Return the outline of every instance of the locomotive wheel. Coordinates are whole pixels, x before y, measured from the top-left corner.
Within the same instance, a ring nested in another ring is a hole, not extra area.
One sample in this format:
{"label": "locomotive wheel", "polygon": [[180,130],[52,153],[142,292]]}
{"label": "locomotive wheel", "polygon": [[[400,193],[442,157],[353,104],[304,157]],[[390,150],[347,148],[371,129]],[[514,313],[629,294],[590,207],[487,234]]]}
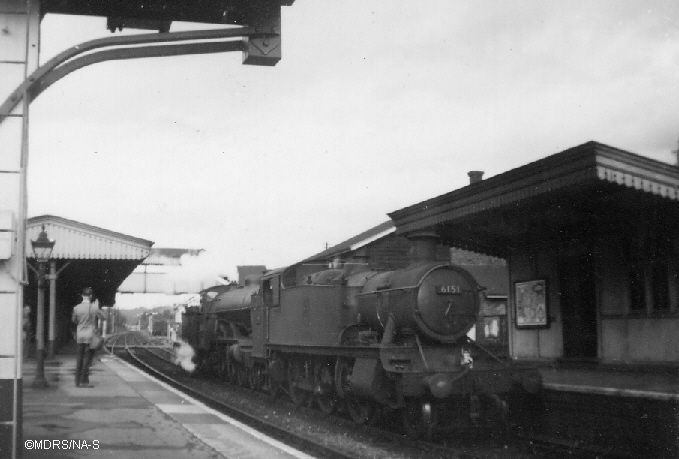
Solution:
{"label": "locomotive wheel", "polygon": [[335,390],[340,398],[346,398],[349,393],[351,382],[352,367],[353,367],[352,363],[349,359],[338,357],[335,366]]}
{"label": "locomotive wheel", "polygon": [[275,399],[279,397],[283,393],[283,389],[280,383],[274,380],[267,374],[264,378],[263,389],[269,396],[271,399]]}
{"label": "locomotive wheel", "polygon": [[254,368],[249,369],[248,373],[249,385],[252,390],[259,390],[261,386],[261,369],[257,366],[252,367]]}
{"label": "locomotive wheel", "polygon": [[302,405],[307,402],[308,402],[310,394],[306,391],[298,387],[295,381],[290,378],[288,380],[288,393],[291,400],[293,404],[297,407]]}
{"label": "locomotive wheel", "polygon": [[428,403],[423,403],[418,400],[411,400],[406,402],[406,406],[402,411],[404,433],[410,438],[415,439],[423,439],[431,440],[433,435],[433,431],[436,424],[436,414],[433,406]]}
{"label": "locomotive wheel", "polygon": [[329,394],[318,394],[314,397],[321,412],[327,415],[333,414],[337,409],[339,404],[339,400],[336,396]]}
{"label": "locomotive wheel", "polygon": [[340,399],[334,394],[334,378],[332,374],[332,370],[330,364],[322,364],[316,367],[316,382],[317,386],[314,398],[321,412],[327,415],[334,413],[337,409]]}
{"label": "locomotive wheel", "polygon": [[237,370],[237,384],[242,387],[247,388],[249,383],[248,378],[248,372],[246,367],[238,365]]}
{"label": "locomotive wheel", "polygon": [[309,393],[295,386],[291,385],[289,388],[289,395],[292,402],[295,407],[300,406],[308,402],[309,397]]}
{"label": "locomotive wheel", "polygon": [[291,361],[287,367],[287,384],[289,396],[292,402],[296,407],[301,405],[310,401],[310,393],[298,387],[297,381],[302,378],[303,373],[302,362]]}
{"label": "locomotive wheel", "polygon": [[375,407],[372,402],[354,397],[349,397],[346,402],[347,410],[352,420],[356,423],[362,425],[370,423],[373,421],[375,413]]}
{"label": "locomotive wheel", "polygon": [[238,383],[238,368],[234,361],[229,358],[226,363],[226,375],[227,379],[230,383],[234,385]]}
{"label": "locomotive wheel", "polygon": [[221,381],[227,379],[228,372],[227,369],[227,363],[226,358],[223,358],[219,360],[217,367],[217,375],[219,380]]}
{"label": "locomotive wheel", "polygon": [[194,359],[196,363],[196,367],[193,374],[196,376],[202,376],[205,372],[205,359],[201,352],[199,352]]}

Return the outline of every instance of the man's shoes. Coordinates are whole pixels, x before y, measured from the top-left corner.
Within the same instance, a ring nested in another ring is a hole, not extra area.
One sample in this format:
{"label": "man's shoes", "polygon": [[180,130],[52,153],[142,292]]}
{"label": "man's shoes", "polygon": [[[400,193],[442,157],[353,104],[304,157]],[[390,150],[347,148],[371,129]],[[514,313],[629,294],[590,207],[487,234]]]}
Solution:
{"label": "man's shoes", "polygon": [[91,388],[95,387],[95,386],[89,383],[85,383],[81,384],[77,387],[86,388]]}

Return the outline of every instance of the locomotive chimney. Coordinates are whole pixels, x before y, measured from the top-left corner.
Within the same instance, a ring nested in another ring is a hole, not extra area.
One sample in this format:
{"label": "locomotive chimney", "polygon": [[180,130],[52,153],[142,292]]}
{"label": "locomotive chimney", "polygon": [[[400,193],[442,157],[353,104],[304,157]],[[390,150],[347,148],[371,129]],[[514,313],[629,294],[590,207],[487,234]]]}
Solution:
{"label": "locomotive chimney", "polygon": [[482,181],[482,176],[483,178],[484,171],[471,171],[467,173],[470,179],[470,184],[474,184],[479,182]]}
{"label": "locomotive chimney", "polygon": [[411,260],[411,264],[436,261],[437,259],[437,245],[439,237],[436,233],[423,231],[421,232],[413,233],[407,236],[411,243],[410,256]]}

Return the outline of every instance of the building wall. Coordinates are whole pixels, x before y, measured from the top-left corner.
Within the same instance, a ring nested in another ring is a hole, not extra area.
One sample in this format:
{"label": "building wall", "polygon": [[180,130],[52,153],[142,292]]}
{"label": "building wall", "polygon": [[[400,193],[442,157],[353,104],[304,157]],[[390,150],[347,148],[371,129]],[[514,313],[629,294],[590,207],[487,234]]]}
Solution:
{"label": "building wall", "polygon": [[[359,255],[368,255],[369,268],[378,270],[391,269],[401,269],[407,267],[410,263],[410,253],[411,243],[407,238],[391,234],[367,245],[356,252]],[[446,262],[450,260],[450,255],[449,248],[440,244],[437,248],[437,260]]]}
{"label": "building wall", "polygon": [[[510,275],[510,291],[508,309],[508,323],[510,330],[510,352],[513,357],[519,359],[554,359],[560,357],[563,351],[563,346],[560,308],[559,284],[556,269],[556,253],[551,245],[537,245],[524,247],[508,258],[508,263]],[[516,329],[514,283],[536,279],[545,279],[547,283],[547,297],[549,321],[549,327],[544,329]]]}
{"label": "building wall", "polygon": [[[564,357],[563,315],[562,290],[573,286],[560,285],[559,260],[565,256],[585,252],[591,254],[594,264],[596,322],[597,332],[597,359],[604,363],[638,363],[679,364],[679,232],[674,225],[668,224],[667,213],[640,210],[636,218],[624,213],[625,222],[618,221],[592,231],[585,240],[571,241],[555,241],[526,245],[515,251],[508,259],[510,271],[510,298],[508,306],[510,334],[510,351],[513,358],[531,360],[554,360]],[[547,282],[547,297],[549,320],[549,328],[531,329],[517,329],[515,320],[516,304],[514,288],[515,282],[545,278]],[[653,280],[653,266],[660,266],[660,282]],[[634,297],[634,282],[643,284],[642,293]],[[658,286],[668,291],[661,302],[657,298]],[[658,240],[663,240],[663,246],[658,250]],[[637,275],[638,281],[630,280]]]}
{"label": "building wall", "polygon": [[[599,291],[600,305],[600,356],[602,361],[621,363],[634,362],[679,363],[679,320],[676,294],[677,290],[677,271],[676,261],[679,256],[675,251],[670,256],[668,271],[669,306],[666,310],[660,311],[650,305],[642,311],[633,310],[631,292],[628,276],[631,263],[630,256],[620,249],[624,244],[624,238],[618,235],[610,235],[601,241],[599,273],[600,285]],[[635,239],[642,242],[649,234],[637,234]]]}
{"label": "building wall", "polygon": [[614,363],[628,363],[633,362],[644,363],[679,363],[679,339],[677,319],[606,319],[602,321],[602,361]]}

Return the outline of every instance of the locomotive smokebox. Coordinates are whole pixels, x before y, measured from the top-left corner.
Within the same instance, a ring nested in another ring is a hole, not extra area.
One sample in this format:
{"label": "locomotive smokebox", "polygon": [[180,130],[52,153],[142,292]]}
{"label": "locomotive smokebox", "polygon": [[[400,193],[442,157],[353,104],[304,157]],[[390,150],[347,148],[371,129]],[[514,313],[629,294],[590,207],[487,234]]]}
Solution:
{"label": "locomotive smokebox", "polygon": [[411,244],[410,254],[411,265],[429,262],[433,262],[437,260],[437,245],[440,238],[435,232],[419,232],[408,235]]}
{"label": "locomotive smokebox", "polygon": [[387,333],[382,337],[383,342],[391,342],[400,333],[410,334],[414,330],[419,334],[437,342],[452,343],[463,337],[475,323],[478,314],[480,301],[478,284],[468,272],[459,267],[439,262],[420,262],[398,271],[391,271],[377,274],[367,280],[359,297],[358,309],[362,323],[368,325],[374,330]]}

